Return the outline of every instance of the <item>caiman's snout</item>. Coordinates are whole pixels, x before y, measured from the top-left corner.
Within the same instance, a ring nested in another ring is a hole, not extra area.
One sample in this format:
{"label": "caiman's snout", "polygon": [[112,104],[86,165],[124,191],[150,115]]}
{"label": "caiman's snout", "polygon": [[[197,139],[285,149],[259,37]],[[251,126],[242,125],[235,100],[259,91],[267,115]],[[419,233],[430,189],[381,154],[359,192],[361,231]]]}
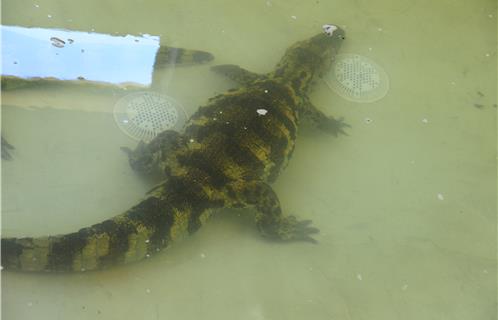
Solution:
{"label": "caiman's snout", "polygon": [[345,31],[337,25],[330,24],[326,24],[322,26],[323,32],[317,35],[310,39],[309,45],[312,50],[325,61],[331,59],[336,55],[340,48],[345,38]]}

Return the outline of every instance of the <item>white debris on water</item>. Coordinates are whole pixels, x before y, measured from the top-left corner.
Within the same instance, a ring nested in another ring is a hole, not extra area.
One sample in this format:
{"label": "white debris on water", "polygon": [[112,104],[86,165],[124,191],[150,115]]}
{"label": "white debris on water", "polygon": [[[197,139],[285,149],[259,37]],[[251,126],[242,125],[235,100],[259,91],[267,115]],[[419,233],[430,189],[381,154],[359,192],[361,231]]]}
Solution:
{"label": "white debris on water", "polygon": [[334,25],[328,24],[326,24],[322,26],[323,31],[327,34],[327,35],[332,36],[334,31],[338,29],[338,27]]}

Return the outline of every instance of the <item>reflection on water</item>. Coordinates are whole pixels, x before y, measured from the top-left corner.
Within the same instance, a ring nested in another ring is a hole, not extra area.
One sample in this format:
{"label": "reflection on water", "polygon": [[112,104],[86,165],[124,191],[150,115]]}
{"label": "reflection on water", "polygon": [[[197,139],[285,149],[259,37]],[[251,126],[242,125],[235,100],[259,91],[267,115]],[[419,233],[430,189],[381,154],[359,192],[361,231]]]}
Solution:
{"label": "reflection on water", "polygon": [[150,85],[155,57],[160,45],[160,37],[147,35],[137,36],[128,35],[124,36],[116,36],[91,32],[82,32],[56,29],[30,28],[15,26],[2,26],[2,75],[13,76],[24,78],[54,78],[62,80],[84,80],[106,82],[118,84],[131,82],[145,86]]}
{"label": "reflection on water", "polygon": [[[170,47],[160,44],[160,37],[146,34],[139,36],[126,35],[120,36],[90,32],[84,32],[55,29],[31,28],[15,26],[2,26],[2,90],[9,90],[27,88],[57,86],[71,86],[107,89],[133,89],[151,87],[155,72],[163,68],[205,63],[213,59],[212,55],[204,51]],[[117,87],[108,86],[115,83]]]}
{"label": "reflection on water", "polygon": [[[161,37],[161,45],[201,49],[216,55],[215,64],[235,64],[261,73],[268,72],[292,43],[315,33],[324,23],[335,22],[347,28],[348,40],[341,52],[366,56],[382,66],[390,78],[390,92],[381,100],[362,104],[342,99],[319,80],[309,99],[327,115],[342,116],[352,127],[345,138],[328,138],[302,126],[292,160],[273,186],[287,212],[312,219],[320,229],[317,245],[272,243],[260,239],[252,220],[253,211],[223,210],[196,234],[154,258],[129,267],[75,275],[31,275],[11,272],[2,274],[2,316],[6,319],[310,319],[495,319],[496,285],[495,236],[496,216],[496,3],[482,0],[470,2],[354,1],[259,1],[248,3],[220,1],[164,1],[105,3],[98,1],[74,2],[11,0],[2,1],[3,23],[13,26],[38,27],[48,30],[77,30],[103,34],[153,34]],[[2,162],[2,231],[5,236],[58,234],[77,230],[130,208],[151,186],[133,173],[119,147],[137,145],[115,126],[112,113],[115,103],[128,92],[62,85],[44,87],[39,83],[25,90],[2,91],[2,133],[16,149],[12,150],[13,160]],[[162,94],[175,97],[191,115],[211,97],[235,85],[209,72],[209,66],[154,70],[152,87]],[[74,37],[50,32],[44,40],[52,53],[59,53],[79,43]],[[51,73],[53,61],[31,55]],[[100,65],[111,78],[109,65]],[[106,57],[103,61],[119,61]]]}

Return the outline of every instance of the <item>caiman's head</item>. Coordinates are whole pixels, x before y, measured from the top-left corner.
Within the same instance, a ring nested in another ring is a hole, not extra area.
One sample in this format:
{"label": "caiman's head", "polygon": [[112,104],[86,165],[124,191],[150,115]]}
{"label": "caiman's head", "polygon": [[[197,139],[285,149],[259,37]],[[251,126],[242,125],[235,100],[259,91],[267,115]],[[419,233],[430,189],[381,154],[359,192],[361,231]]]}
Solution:
{"label": "caiman's head", "polygon": [[280,78],[291,85],[297,92],[306,93],[314,77],[328,71],[333,60],[345,38],[345,34],[344,30],[334,25],[323,25],[323,32],[313,37],[306,40],[297,42],[288,49],[272,74],[275,78]]}

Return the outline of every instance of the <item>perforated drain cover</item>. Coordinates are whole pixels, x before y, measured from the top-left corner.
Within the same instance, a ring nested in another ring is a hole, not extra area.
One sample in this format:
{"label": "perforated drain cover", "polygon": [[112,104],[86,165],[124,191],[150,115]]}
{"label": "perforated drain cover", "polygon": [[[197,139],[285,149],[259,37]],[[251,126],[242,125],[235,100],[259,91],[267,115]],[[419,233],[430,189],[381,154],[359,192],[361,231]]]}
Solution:
{"label": "perforated drain cover", "polygon": [[328,86],[338,94],[346,99],[357,102],[372,102],[380,99],[386,95],[389,89],[389,80],[384,70],[377,64],[368,58],[354,54],[339,54],[336,58],[333,64],[332,71],[324,79]]}
{"label": "perforated drain cover", "polygon": [[117,124],[125,133],[134,139],[147,142],[153,139],[156,135],[165,130],[180,130],[186,122],[186,113],[180,104],[173,99],[165,95],[154,92],[137,92],[122,97],[116,104],[114,110],[114,117]]}

